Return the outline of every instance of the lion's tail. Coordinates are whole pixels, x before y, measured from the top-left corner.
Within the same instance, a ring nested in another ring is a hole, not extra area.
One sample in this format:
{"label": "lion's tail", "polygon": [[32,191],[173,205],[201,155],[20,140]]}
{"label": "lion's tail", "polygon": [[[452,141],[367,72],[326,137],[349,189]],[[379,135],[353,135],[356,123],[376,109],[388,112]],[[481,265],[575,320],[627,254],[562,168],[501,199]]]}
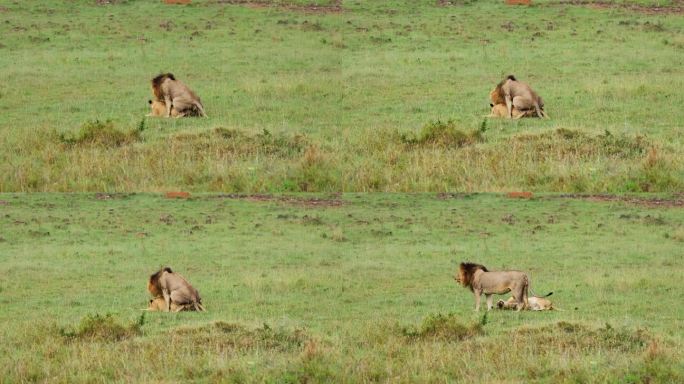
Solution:
{"label": "lion's tail", "polygon": [[535,101],[534,106],[536,113],[539,118],[544,118],[545,116],[545,115],[542,109],[537,101]]}
{"label": "lion's tail", "polygon": [[199,101],[195,101],[194,103],[196,107],[197,107],[199,111],[201,116],[204,117],[208,117],[202,105]]}
{"label": "lion's tail", "polygon": [[540,298],[542,298],[550,296],[553,294],[553,291],[550,292],[545,295],[541,296],[542,295],[538,295],[531,290],[531,287],[530,289],[530,293],[532,293],[532,296]]}

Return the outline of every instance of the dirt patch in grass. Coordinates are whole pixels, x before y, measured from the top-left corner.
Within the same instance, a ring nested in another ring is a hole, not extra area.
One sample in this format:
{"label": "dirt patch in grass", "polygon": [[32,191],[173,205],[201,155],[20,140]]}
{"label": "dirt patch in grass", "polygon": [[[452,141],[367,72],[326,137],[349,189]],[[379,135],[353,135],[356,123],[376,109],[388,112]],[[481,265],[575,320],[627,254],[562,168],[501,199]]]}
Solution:
{"label": "dirt patch in grass", "polygon": [[436,2],[436,6],[440,7],[457,6],[461,6],[468,5],[473,3],[473,0],[437,0]]}
{"label": "dirt patch in grass", "polygon": [[467,199],[475,196],[477,194],[471,193],[451,193],[443,192],[437,194],[436,197],[438,200],[463,199]]}
{"label": "dirt patch in grass", "polygon": [[135,193],[96,193],[95,195],[95,199],[98,200],[117,200],[130,198],[130,197],[135,195]]}
{"label": "dirt patch in grass", "polygon": [[252,8],[266,8],[270,7],[293,11],[309,13],[339,13],[344,11],[341,0],[336,0],[330,1],[328,5],[320,5],[315,2],[305,3],[300,3],[284,1],[277,2],[272,0],[218,0],[217,3],[219,4],[240,5]]}
{"label": "dirt patch in grass", "polygon": [[240,199],[261,202],[275,202],[306,207],[339,207],[347,204],[337,196],[327,198],[315,197],[278,196],[269,194],[221,194],[214,196],[214,198],[227,199]]}
{"label": "dirt patch in grass", "polygon": [[684,1],[678,1],[674,3],[677,5],[667,6],[619,3],[604,1],[582,0],[561,0],[555,4],[564,5],[584,6],[596,9],[621,9],[652,15],[675,14],[680,14],[684,13]]}
{"label": "dirt patch in grass", "polygon": [[564,194],[557,196],[557,198],[568,199],[579,199],[600,202],[622,202],[642,206],[653,207],[680,208],[684,207],[684,198],[675,197],[671,198],[658,198],[631,196],[624,196],[605,194]]}

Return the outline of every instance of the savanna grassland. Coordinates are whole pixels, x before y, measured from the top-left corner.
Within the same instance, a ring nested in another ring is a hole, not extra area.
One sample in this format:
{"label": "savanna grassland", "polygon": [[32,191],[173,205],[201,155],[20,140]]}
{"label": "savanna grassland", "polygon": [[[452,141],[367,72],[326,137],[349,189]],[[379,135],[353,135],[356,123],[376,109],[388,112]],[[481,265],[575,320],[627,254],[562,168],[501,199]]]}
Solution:
{"label": "savanna grassland", "polygon": [[[536,1],[529,7],[504,6],[501,1],[194,1],[190,6],[168,6],[159,1],[5,1],[0,2],[0,159],[0,191],[157,191],[170,190],[251,192],[354,191],[497,191],[514,190],[592,192],[674,192],[684,188],[684,144],[680,110],[684,102],[684,24],[681,1],[604,2],[592,5],[580,2]],[[162,71],[170,71],[201,94],[209,119],[172,119],[146,118],[150,78]],[[545,99],[549,120],[487,121],[489,90],[509,72],[530,83]]]}
{"label": "savanna grassland", "polygon": [[[684,327],[680,294],[684,237],[682,200],[655,196],[605,199],[546,194],[527,201],[494,195],[440,194],[245,195],[199,194],[188,200],[171,200],[152,194],[5,194],[0,195],[0,248],[4,253],[0,269],[0,376],[3,382],[373,382],[563,382],[668,383],[684,381],[682,354]],[[551,298],[558,310],[549,312],[475,312],[471,291],[456,285],[452,277],[458,261],[475,260],[495,269],[525,267],[537,294],[555,291]],[[207,313],[142,313],[147,302],[146,277],[164,263],[183,273],[201,292]]]}

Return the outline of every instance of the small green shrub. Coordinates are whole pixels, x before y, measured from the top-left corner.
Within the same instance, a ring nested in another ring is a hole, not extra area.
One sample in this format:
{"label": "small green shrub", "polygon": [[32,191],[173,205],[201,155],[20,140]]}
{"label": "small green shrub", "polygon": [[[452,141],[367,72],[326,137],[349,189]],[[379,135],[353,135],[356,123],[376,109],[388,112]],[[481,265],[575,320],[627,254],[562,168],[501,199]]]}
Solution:
{"label": "small green shrub", "polygon": [[60,141],[65,144],[70,145],[91,145],[109,147],[117,147],[137,141],[141,139],[140,133],[145,129],[144,123],[139,124],[136,130],[128,132],[121,131],[115,128],[113,122],[108,120],[104,122],[97,120],[93,121],[89,121],[82,125],[78,133],[74,136],[63,134],[58,135]]}
{"label": "small green shrub", "polygon": [[484,141],[482,134],[486,129],[486,124],[482,124],[479,130],[475,130],[470,132],[466,132],[458,128],[456,122],[449,120],[445,122],[439,120],[425,124],[422,128],[417,137],[403,134],[402,139],[405,143],[423,145],[428,144],[443,147],[461,147]]}
{"label": "small green shrub", "polygon": [[84,317],[75,329],[68,329],[64,328],[60,329],[60,335],[68,339],[73,339],[110,342],[113,341],[119,341],[134,337],[141,333],[141,327],[144,322],[144,317],[139,318],[137,321],[127,326],[121,324],[115,321],[111,314],[102,315],[96,314]]}
{"label": "small green shrub", "polygon": [[483,324],[486,324],[486,320],[482,320],[476,324],[468,325],[461,323],[455,314],[448,314],[444,315],[440,313],[438,314],[431,314],[427,316],[419,327],[403,327],[402,334],[410,339],[430,339],[453,340],[464,340],[482,334],[483,330]]}

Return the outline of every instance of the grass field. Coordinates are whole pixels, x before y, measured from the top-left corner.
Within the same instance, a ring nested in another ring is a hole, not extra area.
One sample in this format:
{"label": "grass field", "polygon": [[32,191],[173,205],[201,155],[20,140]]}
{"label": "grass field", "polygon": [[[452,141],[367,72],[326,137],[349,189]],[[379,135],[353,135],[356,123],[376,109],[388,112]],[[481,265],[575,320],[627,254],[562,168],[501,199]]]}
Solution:
{"label": "grass field", "polygon": [[[91,382],[95,381],[360,382],[676,382],[684,379],[682,356],[684,321],[679,290],[683,268],[684,214],[681,196],[641,196],[611,200],[546,194],[531,200],[513,200],[500,195],[372,194],[314,195],[195,195],[189,200],[171,200],[151,194],[4,194],[0,196],[0,278],[0,368],[1,381]],[[495,269],[516,268],[529,272],[534,292],[549,292],[559,311],[474,313],[473,295],[451,279],[458,261],[475,260]],[[162,264],[180,271],[200,290],[207,313],[141,314],[147,302],[146,278]]]}
{"label": "grass field", "polygon": [[[514,189],[541,191],[675,192],[684,189],[684,143],[682,132],[684,26],[681,1],[604,2],[600,7],[539,0],[530,7],[505,7],[502,1],[455,1],[445,7],[436,1],[195,1],[189,6],[168,6],[159,1],[82,1],[3,1],[0,12],[0,114],[0,191],[159,191],[181,188],[193,191],[276,192],[378,191],[399,192],[454,190],[467,191],[502,191]],[[145,119],[150,79],[161,71],[170,71],[200,93],[210,119]],[[530,83],[544,97],[551,120],[483,121],[488,111],[488,91],[509,72]],[[421,141],[434,121],[453,122],[440,132],[446,140]],[[104,140],[80,140],[79,131],[91,129]],[[108,140],[110,132],[133,136],[127,141]],[[464,142],[457,138],[478,131],[478,139]]]}

